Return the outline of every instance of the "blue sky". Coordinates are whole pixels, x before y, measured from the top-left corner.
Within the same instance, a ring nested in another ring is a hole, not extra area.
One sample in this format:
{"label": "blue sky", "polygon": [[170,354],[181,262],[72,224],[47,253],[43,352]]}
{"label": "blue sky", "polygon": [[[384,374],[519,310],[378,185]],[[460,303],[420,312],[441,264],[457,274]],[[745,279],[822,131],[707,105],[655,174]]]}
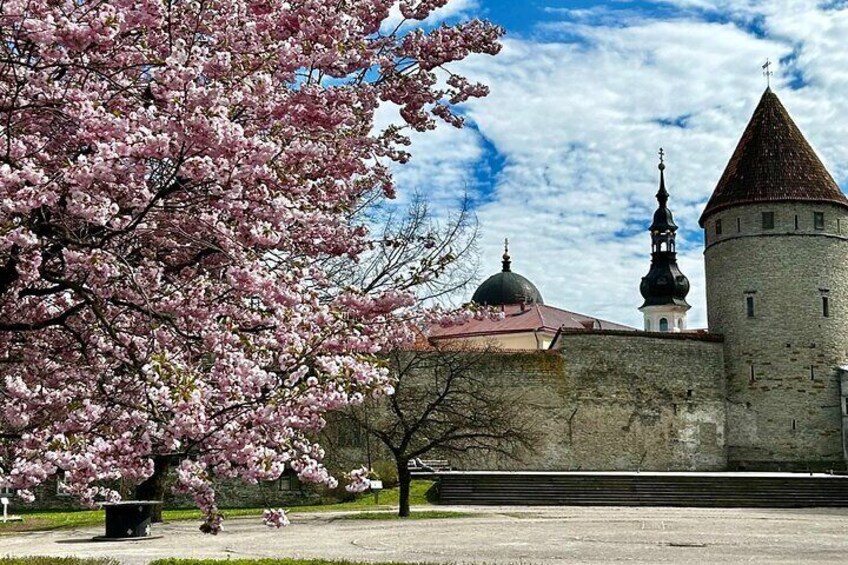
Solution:
{"label": "blue sky", "polygon": [[513,268],[536,283],[548,304],[641,327],[639,283],[649,266],[649,238],[645,230],[656,203],[658,147],[666,148],[671,205],[680,228],[680,265],[692,282],[690,327],[706,326],[701,233],[696,222],[766,85],[760,67],[767,57],[776,63],[772,86],[843,188],[848,178],[848,99],[842,95],[848,88],[848,10],[845,2],[800,0],[665,0],[659,1],[453,0],[427,24],[483,16],[507,28],[503,52],[495,57],[475,57],[459,64],[458,71],[490,85],[491,96],[463,107],[470,126],[460,131],[448,127],[414,138],[412,163],[396,171],[401,192],[422,191],[445,212],[467,191],[474,197],[481,228],[481,279],[498,270],[503,237],[512,240]]}

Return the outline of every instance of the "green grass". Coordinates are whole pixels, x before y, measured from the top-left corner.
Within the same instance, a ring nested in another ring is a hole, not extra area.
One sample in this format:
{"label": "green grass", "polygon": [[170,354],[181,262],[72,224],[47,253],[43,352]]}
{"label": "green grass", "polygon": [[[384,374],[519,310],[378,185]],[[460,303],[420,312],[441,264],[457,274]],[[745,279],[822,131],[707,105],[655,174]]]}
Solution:
{"label": "green grass", "polygon": [[[54,511],[41,511],[29,512],[16,509],[16,512],[24,518],[23,522],[0,523],[0,534],[27,531],[40,531],[101,525],[105,522],[103,510]],[[398,504],[399,489],[390,489],[379,493],[379,504],[375,504],[374,495],[367,494],[351,502],[288,507],[292,514],[300,513],[390,509]],[[421,480],[412,482],[410,494],[410,505],[429,505],[427,493],[433,485],[432,481]],[[168,521],[197,520],[201,519],[201,512],[195,509],[165,509],[163,513],[163,520]],[[230,508],[220,510],[226,518],[249,517],[261,517],[264,508]],[[1,561],[0,565],[6,565]]]}
{"label": "green grass", "polygon": [[31,557],[0,557],[0,565],[119,565],[119,561],[109,558],[83,558],[61,557],[39,557],[35,556]]}

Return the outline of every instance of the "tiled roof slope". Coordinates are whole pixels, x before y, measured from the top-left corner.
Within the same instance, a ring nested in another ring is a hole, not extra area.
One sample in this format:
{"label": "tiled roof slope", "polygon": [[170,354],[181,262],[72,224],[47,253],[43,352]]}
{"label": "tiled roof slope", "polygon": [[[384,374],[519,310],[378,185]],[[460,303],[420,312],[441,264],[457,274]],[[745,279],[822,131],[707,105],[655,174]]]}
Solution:
{"label": "tiled roof slope", "polygon": [[427,331],[430,339],[458,338],[494,334],[520,333],[534,331],[547,331],[553,333],[562,328],[580,329],[584,330],[601,329],[628,331],[636,331],[630,327],[541,304],[524,305],[516,304],[503,306],[504,319],[472,319],[461,325],[449,326],[433,326]]}
{"label": "tiled roof slope", "polygon": [[701,227],[709,215],[723,209],[743,204],[779,201],[803,201],[830,202],[848,207],[848,199],[833,179],[775,94],[767,88],[711,197],[699,221]]}

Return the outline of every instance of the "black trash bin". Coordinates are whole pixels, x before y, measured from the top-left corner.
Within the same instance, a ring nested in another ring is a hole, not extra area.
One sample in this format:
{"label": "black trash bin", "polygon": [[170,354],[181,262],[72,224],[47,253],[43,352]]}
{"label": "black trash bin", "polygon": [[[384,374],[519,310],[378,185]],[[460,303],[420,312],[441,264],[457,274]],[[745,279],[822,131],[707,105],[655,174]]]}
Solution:
{"label": "black trash bin", "polygon": [[118,502],[101,504],[105,511],[105,522],[106,534],[97,538],[103,540],[124,540],[146,538],[151,536],[151,528],[152,506],[161,504],[161,501],[136,501],[130,500]]}

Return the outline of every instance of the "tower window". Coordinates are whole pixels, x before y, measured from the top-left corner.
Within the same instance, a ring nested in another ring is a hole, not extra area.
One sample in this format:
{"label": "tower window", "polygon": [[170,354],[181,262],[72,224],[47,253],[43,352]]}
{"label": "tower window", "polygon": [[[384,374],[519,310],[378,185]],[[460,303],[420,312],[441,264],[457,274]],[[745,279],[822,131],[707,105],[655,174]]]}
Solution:
{"label": "tower window", "polygon": [[762,226],[764,230],[769,230],[774,229],[774,212],[762,212]]}
{"label": "tower window", "polygon": [[668,332],[669,327],[669,323],[667,318],[661,318],[659,322],[659,330],[662,332]]}
{"label": "tower window", "polygon": [[796,419],[792,419],[791,424],[791,428],[793,431],[797,429],[797,421]]}
{"label": "tower window", "polygon": [[814,365],[810,365],[810,380],[815,380],[815,369]]}
{"label": "tower window", "polygon": [[814,212],[814,228],[817,230],[824,230],[825,226],[824,213],[822,212]]}
{"label": "tower window", "polygon": [[822,301],[822,314],[825,318],[829,317],[830,312],[829,311],[829,297],[827,296],[823,296],[821,297]]}
{"label": "tower window", "polygon": [[718,236],[722,235],[722,220],[718,219],[715,223],[715,232],[716,236]]}
{"label": "tower window", "polygon": [[799,216],[796,214],[794,218],[794,220],[795,230],[799,230]]}
{"label": "tower window", "polygon": [[736,221],[737,233],[741,233],[741,218],[737,218]]}
{"label": "tower window", "polygon": [[752,318],[755,316],[754,300],[754,296],[746,296],[746,307],[747,317]]}
{"label": "tower window", "polygon": [[753,363],[749,366],[750,373],[749,378],[750,383],[754,383],[755,381],[755,369]]}

